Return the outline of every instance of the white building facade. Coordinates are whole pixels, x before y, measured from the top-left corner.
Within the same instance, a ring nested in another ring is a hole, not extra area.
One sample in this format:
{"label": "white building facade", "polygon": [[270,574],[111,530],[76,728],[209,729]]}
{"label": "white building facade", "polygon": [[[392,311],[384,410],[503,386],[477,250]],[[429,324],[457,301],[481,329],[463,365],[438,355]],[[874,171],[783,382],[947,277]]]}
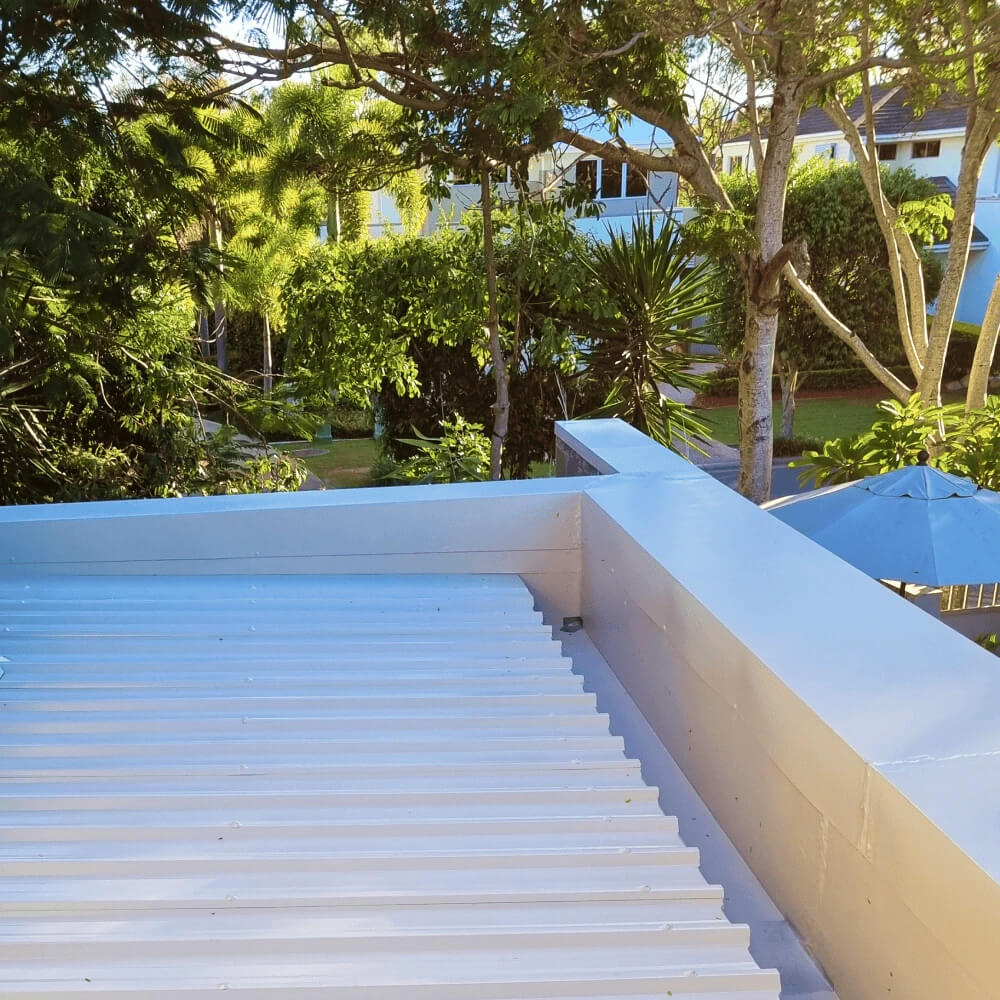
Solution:
{"label": "white building facade", "polygon": [[[687,221],[694,209],[677,207],[678,181],[676,174],[668,172],[648,172],[583,152],[569,145],[562,144],[530,160],[526,178],[529,191],[537,196],[557,192],[562,185],[580,183],[588,190],[599,208],[598,216],[577,219],[578,230],[601,240],[606,240],[610,232],[629,231],[635,218],[663,219],[672,215],[677,222]],[[432,204],[423,228],[425,234],[443,225],[459,226],[464,212],[480,204],[480,184],[477,178],[468,183],[458,178],[450,186],[450,196]],[[372,237],[402,232],[402,224],[391,195],[383,190],[373,194],[369,231]],[[634,148],[657,155],[672,149],[670,140],[640,121],[623,126],[622,137]],[[517,197],[517,187],[508,181],[499,185],[500,197],[514,202]],[[598,141],[609,141],[613,137],[605,131],[589,128],[586,135]]]}

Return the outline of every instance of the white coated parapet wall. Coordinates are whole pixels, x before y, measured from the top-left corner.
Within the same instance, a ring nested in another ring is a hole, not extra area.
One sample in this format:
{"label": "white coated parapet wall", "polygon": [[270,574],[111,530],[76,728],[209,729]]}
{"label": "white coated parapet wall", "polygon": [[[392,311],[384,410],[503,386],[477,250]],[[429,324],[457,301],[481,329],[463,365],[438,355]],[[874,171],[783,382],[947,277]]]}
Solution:
{"label": "white coated parapet wall", "polygon": [[260,573],[516,573],[522,575],[549,619],[581,613],[588,633],[756,874],[824,966],[842,1000],[895,996],[913,1000],[978,1000],[1000,996],[1000,675],[997,660],[693,467],[616,420],[559,424],[560,465],[588,476],[541,481],[0,509],[0,575]]}

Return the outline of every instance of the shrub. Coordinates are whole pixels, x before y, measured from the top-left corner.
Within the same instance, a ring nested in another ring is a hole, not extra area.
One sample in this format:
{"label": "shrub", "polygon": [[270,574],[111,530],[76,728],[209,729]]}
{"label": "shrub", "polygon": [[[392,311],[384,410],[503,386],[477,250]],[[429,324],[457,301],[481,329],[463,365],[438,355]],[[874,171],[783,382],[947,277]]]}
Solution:
{"label": "shrub", "polygon": [[382,473],[382,478],[410,484],[422,484],[476,481],[483,481],[489,478],[490,460],[490,442],[481,424],[471,423],[457,414],[450,420],[441,420],[442,433],[439,438],[428,437],[415,430],[417,437],[403,441],[417,452],[413,457]]}
{"label": "shrub", "polygon": [[326,415],[326,421],[330,427],[333,439],[354,438],[365,438],[372,437],[374,433],[374,424],[373,413],[371,409],[362,409],[344,404],[335,404]]}
{"label": "shrub", "polygon": [[913,464],[922,450],[929,447],[935,452],[934,464],[943,471],[966,477],[986,489],[1000,489],[1000,398],[990,396],[986,408],[966,413],[961,403],[932,408],[923,406],[919,394],[914,394],[905,405],[892,399],[881,402],[878,408],[886,415],[864,434],[827,441],[821,450],[808,451],[792,466],[804,468],[799,481],[818,486],[846,482],[886,472]]}
{"label": "shrub", "polygon": [[818,450],[823,447],[823,442],[814,439],[793,437],[787,438],[775,437],[773,444],[773,457],[798,457],[807,451]]}

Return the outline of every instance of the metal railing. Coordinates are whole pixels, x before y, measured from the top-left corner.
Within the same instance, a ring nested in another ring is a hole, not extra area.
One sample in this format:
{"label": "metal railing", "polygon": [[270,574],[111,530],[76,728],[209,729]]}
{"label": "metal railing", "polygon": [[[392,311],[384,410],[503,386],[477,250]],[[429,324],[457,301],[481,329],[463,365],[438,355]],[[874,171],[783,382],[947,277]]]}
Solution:
{"label": "metal railing", "polygon": [[941,589],[941,611],[946,613],[1000,607],[1000,582],[993,583],[947,586]]}

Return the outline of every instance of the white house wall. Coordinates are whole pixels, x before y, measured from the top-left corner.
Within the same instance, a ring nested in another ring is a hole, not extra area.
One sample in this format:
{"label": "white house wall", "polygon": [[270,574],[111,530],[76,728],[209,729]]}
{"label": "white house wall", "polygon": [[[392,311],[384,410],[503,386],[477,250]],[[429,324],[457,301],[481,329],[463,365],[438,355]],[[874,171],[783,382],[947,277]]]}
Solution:
{"label": "white house wall", "polygon": [[[587,218],[577,220],[578,231],[606,241],[609,228],[613,231],[629,231],[633,219],[670,212],[676,207],[678,188],[677,175],[667,172],[653,172],[648,175],[648,193],[640,197],[596,198],[600,213],[597,219]],[[563,183],[572,183],[575,179],[576,164],[582,159],[592,159],[576,149],[562,147],[556,151],[532,158],[529,164],[527,181],[530,190],[537,191],[550,186],[554,189]],[[463,213],[480,205],[480,183],[453,182],[449,186],[448,196],[433,203],[421,231],[426,235],[443,226],[459,226]],[[373,193],[369,232],[370,237],[401,233],[403,229],[399,213],[392,197],[384,190]],[[512,202],[518,198],[517,189],[510,183],[500,183],[497,187],[501,200]]]}
{"label": "white house wall", "polygon": [[586,489],[582,509],[582,616],[587,632],[755,873],[820,961],[842,999],[863,1000],[897,996],[912,1000],[983,1000],[1000,997],[1000,852],[995,835],[997,791],[1000,787],[1000,679],[995,658],[869,578],[670,453],[647,446],[638,433],[612,421],[578,421],[556,425],[560,443],[592,466],[621,473]]}

